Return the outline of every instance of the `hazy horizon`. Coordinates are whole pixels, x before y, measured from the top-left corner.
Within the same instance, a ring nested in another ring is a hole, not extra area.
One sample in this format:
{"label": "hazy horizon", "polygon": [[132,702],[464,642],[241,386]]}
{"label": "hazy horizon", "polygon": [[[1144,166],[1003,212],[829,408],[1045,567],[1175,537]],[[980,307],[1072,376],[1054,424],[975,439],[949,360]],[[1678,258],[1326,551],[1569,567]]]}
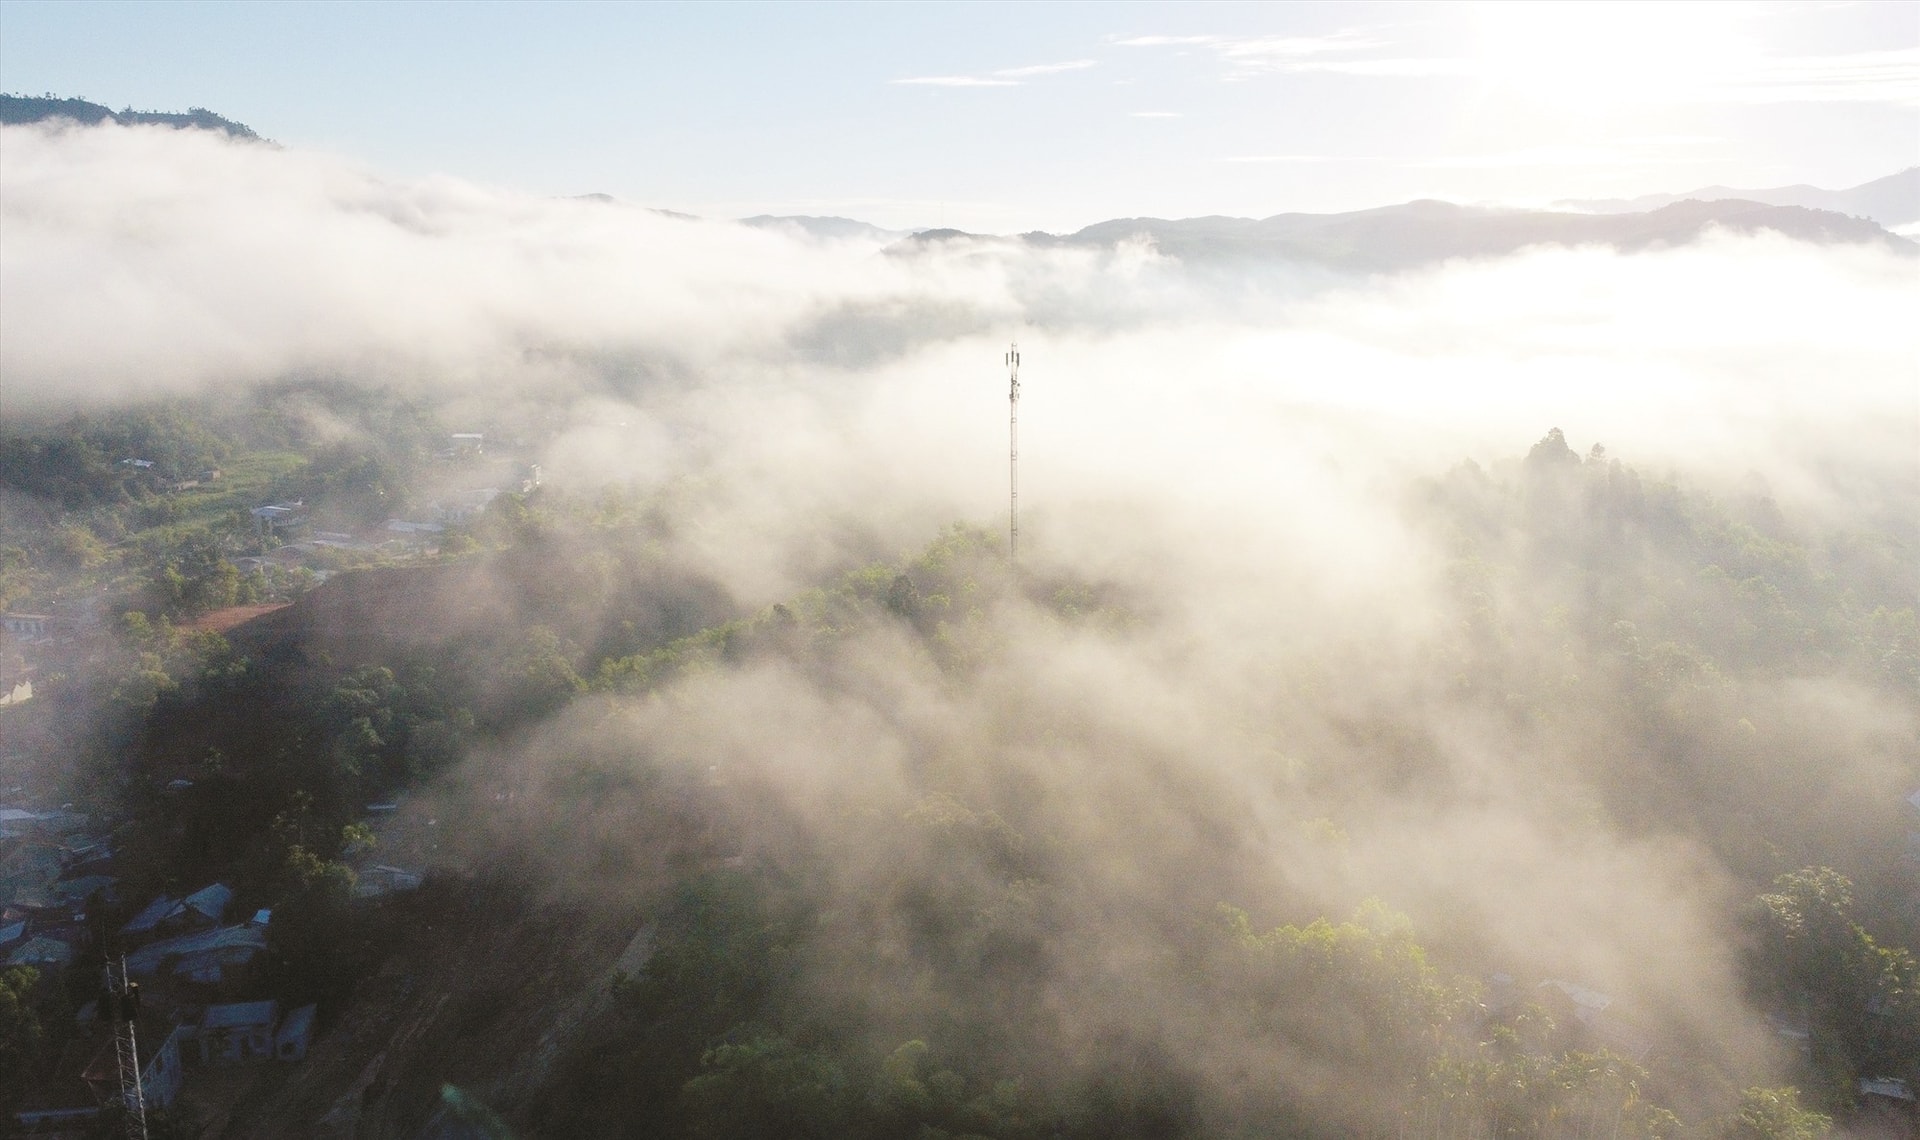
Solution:
{"label": "hazy horizon", "polygon": [[1916,164],[1912,116],[1920,101],[1920,13],[1911,5],[1606,4],[1393,6],[1372,4],[1040,6],[921,5],[900,12],[856,5],[392,5],[54,4],[5,0],[0,89],[164,110],[204,105],[297,148],[332,152],[400,177],[453,176],[549,196],[598,193],[708,216],[846,215],[891,228],[1069,231],[1108,217],[1342,211],[1422,198],[1521,204],[1682,191],[1704,185],[1849,187]]}

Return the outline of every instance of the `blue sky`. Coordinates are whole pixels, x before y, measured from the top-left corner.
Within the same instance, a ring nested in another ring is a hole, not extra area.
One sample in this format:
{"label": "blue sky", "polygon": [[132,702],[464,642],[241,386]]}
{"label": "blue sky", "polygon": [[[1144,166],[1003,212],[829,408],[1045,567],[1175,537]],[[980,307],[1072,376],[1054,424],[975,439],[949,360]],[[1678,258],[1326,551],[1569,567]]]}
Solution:
{"label": "blue sky", "polygon": [[1354,209],[1424,196],[1520,202],[1731,185],[1852,185],[1920,162],[1920,4],[1635,5],[1127,4],[266,4],[52,3],[0,2],[0,90],[78,95],[121,108],[211,107],[289,145],[345,154],[391,176],[447,175],[547,194],[600,192],[703,214],[838,213],[898,226],[941,224],[988,230],[1068,229],[1107,217]]}

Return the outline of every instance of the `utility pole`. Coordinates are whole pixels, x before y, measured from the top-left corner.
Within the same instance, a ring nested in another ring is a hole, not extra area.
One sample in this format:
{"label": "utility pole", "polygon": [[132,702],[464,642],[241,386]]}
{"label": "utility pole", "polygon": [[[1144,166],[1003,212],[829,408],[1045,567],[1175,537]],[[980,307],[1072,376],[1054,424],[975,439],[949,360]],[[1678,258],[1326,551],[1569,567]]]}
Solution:
{"label": "utility pole", "polygon": [[109,957],[104,967],[103,1011],[112,1026],[118,1080],[123,1108],[124,1135],[129,1140],[148,1140],[135,1031],[140,1002],[139,985],[128,983],[124,957]]}
{"label": "utility pole", "polygon": [[1009,401],[1010,405],[1009,426],[1010,520],[1010,567],[1017,568],[1018,525],[1017,506],[1017,414],[1019,395],[1019,350],[1015,340],[1006,355],[1006,363],[1010,371]]}

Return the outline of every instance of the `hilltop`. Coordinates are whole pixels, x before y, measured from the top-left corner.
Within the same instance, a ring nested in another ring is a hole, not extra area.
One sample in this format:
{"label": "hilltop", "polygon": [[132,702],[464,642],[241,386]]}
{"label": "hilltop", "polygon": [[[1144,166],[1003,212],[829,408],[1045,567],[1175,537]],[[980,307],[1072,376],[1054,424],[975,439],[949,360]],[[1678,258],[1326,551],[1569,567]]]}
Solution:
{"label": "hilltop", "polygon": [[0,125],[22,125],[58,119],[68,119],[83,125],[95,125],[109,121],[125,126],[154,125],[219,131],[235,138],[256,140],[261,137],[247,126],[200,107],[190,108],[186,113],[170,112],[136,111],[129,107],[117,113],[108,107],[77,98],[58,98],[50,95],[34,96],[0,94]]}
{"label": "hilltop", "polygon": [[1795,206],[1841,213],[1866,218],[1888,228],[1920,222],[1920,167],[1914,167],[1846,189],[1830,190],[1805,184],[1762,189],[1739,189],[1718,185],[1704,187],[1681,194],[1648,194],[1629,199],[1569,199],[1554,203],[1556,207],[1601,214],[1635,213],[1654,210],[1686,200],[1715,201],[1736,199],[1776,206]]}

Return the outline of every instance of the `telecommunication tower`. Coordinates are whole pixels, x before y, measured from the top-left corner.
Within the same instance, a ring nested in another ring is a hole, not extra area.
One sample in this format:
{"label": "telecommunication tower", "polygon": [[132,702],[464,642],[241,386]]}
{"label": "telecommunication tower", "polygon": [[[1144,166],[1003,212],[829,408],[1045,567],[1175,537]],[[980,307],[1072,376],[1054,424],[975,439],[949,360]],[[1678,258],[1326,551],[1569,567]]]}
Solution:
{"label": "telecommunication tower", "polygon": [[124,957],[109,957],[104,967],[104,987],[102,1007],[112,1027],[118,1081],[123,1109],[122,1120],[126,1140],[148,1140],[135,1031],[140,1002],[139,986],[127,980]]}
{"label": "telecommunication tower", "polygon": [[1005,359],[1010,371],[1009,401],[1010,405],[1009,421],[1010,527],[1010,566],[1017,566],[1018,525],[1017,506],[1017,415],[1019,395],[1019,351],[1016,340],[1010,347]]}

